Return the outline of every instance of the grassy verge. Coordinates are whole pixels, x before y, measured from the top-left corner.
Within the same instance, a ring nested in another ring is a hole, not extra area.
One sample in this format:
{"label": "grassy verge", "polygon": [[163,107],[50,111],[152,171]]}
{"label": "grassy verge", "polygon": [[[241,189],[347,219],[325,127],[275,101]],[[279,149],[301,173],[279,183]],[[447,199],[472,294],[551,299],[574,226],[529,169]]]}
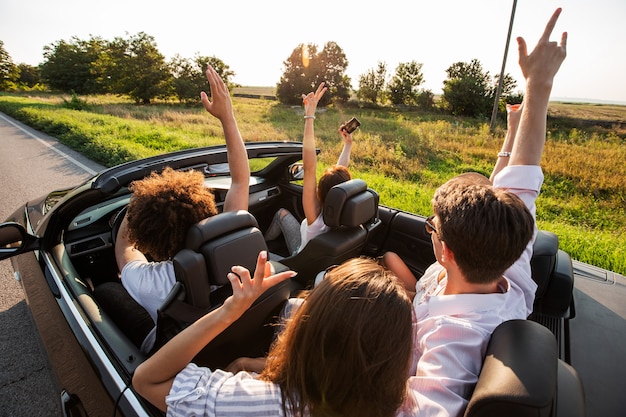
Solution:
{"label": "grassy verge", "polygon": [[[542,163],[546,179],[538,203],[538,226],[558,234],[563,249],[576,259],[626,275],[626,176],[625,107],[580,105],[559,103],[550,106],[549,133]],[[380,193],[382,204],[416,213],[429,214],[431,198],[437,186],[461,172],[476,171],[489,175],[504,134],[502,127],[497,128],[494,136],[490,135],[488,121],[388,109],[337,108],[320,109],[315,126],[322,167],[335,162],[342,144],[336,130],[340,123],[356,115],[363,125],[355,134],[351,170]],[[89,157],[107,166],[172,150],[223,143],[221,125],[200,107],[190,107],[168,103],[140,106],[109,96],[82,98],[81,110],[72,110],[67,101],[57,96],[32,97],[0,94],[0,110],[58,139]],[[284,140],[302,140],[302,109],[281,105],[277,102],[235,97],[232,103],[245,141]]]}

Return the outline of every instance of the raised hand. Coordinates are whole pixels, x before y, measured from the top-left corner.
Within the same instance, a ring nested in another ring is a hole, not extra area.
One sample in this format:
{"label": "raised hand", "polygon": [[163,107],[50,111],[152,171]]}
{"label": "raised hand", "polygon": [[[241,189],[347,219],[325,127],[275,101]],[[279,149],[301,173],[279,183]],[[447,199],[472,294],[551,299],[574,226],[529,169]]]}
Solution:
{"label": "raised hand", "polygon": [[269,288],[296,275],[295,271],[287,271],[272,275],[270,265],[267,261],[267,251],[261,251],[257,259],[257,263],[254,274],[254,278],[251,277],[249,270],[241,266],[232,266],[232,272],[227,275],[233,289],[233,295],[224,302],[223,308],[227,309],[234,315],[239,316],[249,308],[255,300]]}
{"label": "raised hand", "polygon": [[526,90],[518,130],[512,147],[510,160],[508,165],[540,165],[541,158],[546,137],[546,120],[548,104],[554,78],[566,56],[567,33],[563,32],[560,43],[550,41],[550,37],[561,12],[561,8],[558,8],[551,17],[534,50],[528,55],[526,43],[523,38],[518,37],[519,55],[519,62],[521,70],[526,80]]}
{"label": "raised hand", "polygon": [[201,100],[206,110],[221,121],[227,117],[234,117],[233,114],[232,104],[229,91],[226,85],[222,79],[210,65],[205,72],[210,86],[211,97],[212,101],[210,101],[207,94],[203,91],[201,93]]}
{"label": "raised hand", "polygon": [[526,41],[521,37],[517,37],[519,52],[519,65],[527,83],[536,83],[543,84],[548,87],[552,87],[552,82],[554,77],[566,56],[567,32],[563,32],[560,43],[550,41],[550,37],[562,10],[558,8],[551,17],[543,33],[533,51],[528,55]]}
{"label": "raised hand", "polygon": [[324,82],[320,83],[320,84],[315,92],[311,92],[307,94],[302,94],[303,103],[305,112],[305,116],[314,116],[319,101],[323,96],[327,89]]}

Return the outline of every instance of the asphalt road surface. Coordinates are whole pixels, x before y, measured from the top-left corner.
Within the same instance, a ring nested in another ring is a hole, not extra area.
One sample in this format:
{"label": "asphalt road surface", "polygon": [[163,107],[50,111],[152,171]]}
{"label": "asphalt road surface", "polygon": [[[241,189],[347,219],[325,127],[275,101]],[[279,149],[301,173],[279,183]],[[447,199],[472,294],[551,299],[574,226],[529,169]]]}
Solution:
{"label": "asphalt road surface", "polygon": [[[20,283],[15,280],[10,260],[0,261],[0,417],[52,416],[61,415],[58,407],[60,394],[55,387],[48,364],[32,321]],[[0,112],[0,221],[3,221],[25,202],[43,195],[53,190],[70,187],[81,183],[104,168],[59,143],[53,138],[26,126]]]}

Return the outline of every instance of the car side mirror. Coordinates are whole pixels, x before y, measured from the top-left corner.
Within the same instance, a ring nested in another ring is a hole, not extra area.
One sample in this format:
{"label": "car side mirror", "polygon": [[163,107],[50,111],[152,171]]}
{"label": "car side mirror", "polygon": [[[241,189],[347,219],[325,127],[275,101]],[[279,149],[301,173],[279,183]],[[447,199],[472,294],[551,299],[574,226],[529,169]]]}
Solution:
{"label": "car side mirror", "polygon": [[0,260],[6,259],[18,254],[35,249],[37,245],[32,245],[38,242],[37,238],[27,233],[27,232],[23,226],[14,222],[0,223]]}
{"label": "car side mirror", "polygon": [[291,164],[288,169],[289,169],[289,180],[292,181],[299,180],[303,180],[304,176],[304,167],[302,162],[296,162],[298,163]]}

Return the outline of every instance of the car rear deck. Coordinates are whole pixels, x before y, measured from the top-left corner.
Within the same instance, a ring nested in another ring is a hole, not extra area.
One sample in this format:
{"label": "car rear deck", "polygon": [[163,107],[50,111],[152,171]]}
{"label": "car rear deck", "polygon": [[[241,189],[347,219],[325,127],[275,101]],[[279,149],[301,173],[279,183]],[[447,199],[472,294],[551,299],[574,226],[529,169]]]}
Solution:
{"label": "car rear deck", "polygon": [[569,323],[571,364],[578,372],[582,380],[585,392],[587,417],[616,416],[620,409],[623,414],[626,406],[626,277],[603,269],[579,262],[573,261],[575,284],[574,290],[575,316]]}

